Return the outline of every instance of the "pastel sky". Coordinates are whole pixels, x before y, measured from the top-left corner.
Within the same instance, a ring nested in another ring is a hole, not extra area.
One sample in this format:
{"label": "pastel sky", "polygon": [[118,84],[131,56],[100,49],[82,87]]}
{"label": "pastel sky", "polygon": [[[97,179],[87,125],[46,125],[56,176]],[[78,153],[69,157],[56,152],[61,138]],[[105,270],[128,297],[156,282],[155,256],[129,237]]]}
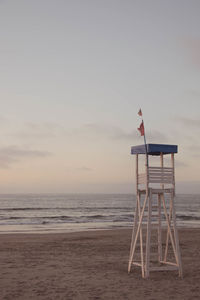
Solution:
{"label": "pastel sky", "polygon": [[0,100],[1,104],[0,115],[0,193],[31,192],[76,192],[129,193],[135,191],[134,166],[134,158],[130,154],[131,145],[143,144],[143,140],[137,131],[140,121],[137,113],[140,107],[143,111],[147,136],[147,142],[175,144],[179,145],[179,152],[176,156],[176,173],[177,189],[179,193],[200,193],[200,51],[200,0],[194,0],[69,0],[0,0]]}

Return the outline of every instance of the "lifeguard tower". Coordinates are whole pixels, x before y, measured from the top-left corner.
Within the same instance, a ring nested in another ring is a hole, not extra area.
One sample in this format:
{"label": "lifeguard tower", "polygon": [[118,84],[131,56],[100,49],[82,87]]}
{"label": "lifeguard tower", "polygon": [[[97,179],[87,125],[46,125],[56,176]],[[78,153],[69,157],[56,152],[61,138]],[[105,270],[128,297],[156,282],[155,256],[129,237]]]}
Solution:
{"label": "lifeguard tower", "polygon": [[[178,147],[175,145],[153,144],[145,144],[143,145],[131,147],[131,154],[136,155],[136,195],[137,199],[134,220],[128,268],[128,273],[130,273],[132,265],[141,267],[142,275],[143,278],[148,278],[151,271],[160,271],[177,270],[181,278],[182,276],[182,269],[178,235],[176,223],[176,215],[174,203],[175,195],[175,173],[174,154],[177,153]],[[144,173],[139,173],[139,155],[143,155],[145,159]],[[151,156],[156,156],[160,158],[158,166],[149,166],[149,160]],[[171,155],[170,166],[166,167],[164,165],[164,155]]]}

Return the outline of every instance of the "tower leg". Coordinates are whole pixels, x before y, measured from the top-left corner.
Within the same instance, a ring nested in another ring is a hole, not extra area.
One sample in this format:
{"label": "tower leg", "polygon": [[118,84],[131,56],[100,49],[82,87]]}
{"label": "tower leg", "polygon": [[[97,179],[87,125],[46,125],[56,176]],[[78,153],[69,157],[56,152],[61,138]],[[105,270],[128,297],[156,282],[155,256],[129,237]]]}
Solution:
{"label": "tower leg", "polygon": [[148,213],[147,228],[146,245],[146,253],[145,270],[145,278],[148,278],[149,276],[149,271],[150,255],[150,251],[151,243],[150,245],[151,237],[151,223],[152,205],[152,191],[153,190],[149,189],[148,206]]}
{"label": "tower leg", "polygon": [[[144,279],[145,275],[144,264],[144,260],[143,245],[143,241],[142,226],[141,224],[140,231],[140,250],[141,260],[141,264],[142,276]],[[139,214],[139,219],[141,215],[141,203],[140,199],[141,200],[139,196],[138,202]]]}
{"label": "tower leg", "polygon": [[[168,261],[167,260],[168,251],[169,241],[169,228],[167,231],[166,240],[165,247],[164,262]],[[170,205],[169,220],[170,225],[171,227],[172,212],[172,202],[170,199]]]}
{"label": "tower leg", "polygon": [[[178,264],[178,260],[176,248],[172,232],[171,227],[171,223],[169,219],[169,217],[167,213],[167,209],[166,207],[164,195],[162,195],[163,205],[165,215],[167,223],[168,231],[172,246],[174,254],[176,261],[177,265]],[[173,199],[171,199],[171,206],[173,203]],[[177,217],[175,216],[174,216],[175,218]]]}
{"label": "tower leg", "polygon": [[174,202],[174,191],[171,192],[171,197],[170,201],[171,199],[172,211],[172,215],[174,230],[175,244],[177,256],[177,261],[179,269],[179,277],[182,277],[182,267],[180,251],[179,240],[178,236],[178,232],[176,224],[176,214]]}
{"label": "tower leg", "polygon": [[132,233],[131,244],[130,251],[129,260],[128,269],[128,273],[130,273],[132,261],[132,251],[135,238],[136,234],[136,232],[138,221],[138,204],[139,200],[138,202],[140,195],[139,197],[139,192],[137,195],[136,206],[136,208],[134,217],[134,221]]}
{"label": "tower leg", "polygon": [[162,260],[162,227],[161,212],[161,196],[162,195],[158,194],[158,262],[161,262]]}
{"label": "tower leg", "polygon": [[[145,196],[145,198],[142,209],[140,212],[140,213],[139,221],[137,227],[134,228],[136,229],[132,229],[137,231],[135,232],[133,232],[133,239],[131,244],[132,244],[130,253],[129,262],[128,272],[130,272],[131,266],[133,259],[134,254],[136,247],[136,245],[137,241],[141,226],[142,226],[142,221],[143,217],[146,204],[148,197],[148,192]],[[139,209],[138,207],[137,205],[137,209]]]}

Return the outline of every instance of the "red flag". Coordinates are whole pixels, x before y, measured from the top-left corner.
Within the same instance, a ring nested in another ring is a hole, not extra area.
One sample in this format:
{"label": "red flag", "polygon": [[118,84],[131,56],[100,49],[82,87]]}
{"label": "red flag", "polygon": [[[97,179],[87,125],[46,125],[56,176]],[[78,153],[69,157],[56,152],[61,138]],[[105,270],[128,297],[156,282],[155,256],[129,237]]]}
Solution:
{"label": "red flag", "polygon": [[144,124],[142,120],[142,123],[141,123],[139,128],[138,129],[140,132],[141,136],[144,136]]}
{"label": "red flag", "polygon": [[140,109],[138,113],[139,116],[142,116],[142,110]]}

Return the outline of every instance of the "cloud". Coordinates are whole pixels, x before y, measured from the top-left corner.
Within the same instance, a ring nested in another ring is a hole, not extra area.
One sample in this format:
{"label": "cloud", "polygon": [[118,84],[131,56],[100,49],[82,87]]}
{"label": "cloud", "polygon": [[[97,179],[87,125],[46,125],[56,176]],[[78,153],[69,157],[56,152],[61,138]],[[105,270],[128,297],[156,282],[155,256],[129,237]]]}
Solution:
{"label": "cloud", "polygon": [[200,146],[198,145],[190,145],[187,149],[192,152],[200,152]]}
{"label": "cloud", "polygon": [[[25,140],[35,140],[52,139],[61,136],[65,137],[82,138],[89,140],[100,139],[106,139],[119,141],[136,142],[140,139],[140,135],[136,128],[132,130],[126,130],[114,125],[101,123],[87,123],[78,128],[65,128],[58,124],[49,122],[45,123],[40,123],[26,122],[21,129],[9,135],[18,138]],[[165,142],[169,139],[167,136],[161,132],[157,130],[147,131],[148,142],[152,142],[156,141]]]}
{"label": "cloud", "polygon": [[138,138],[138,135],[136,130],[130,131],[130,132],[122,130],[123,129],[119,128],[116,127],[112,134],[111,133],[110,138],[118,140],[124,140],[131,141]]}
{"label": "cloud", "polygon": [[[87,123],[89,124],[85,124],[80,128],[72,130],[72,134],[75,136],[77,135],[89,139],[96,139],[94,138],[100,139],[100,138],[104,139],[108,139],[114,141],[126,141],[132,143],[143,143],[143,137],[142,139],[139,132],[136,127],[134,130],[127,131],[117,126],[103,124],[95,123]],[[161,132],[157,130],[146,131],[147,141],[148,142],[155,142],[164,143],[168,141],[168,136]]]}
{"label": "cloud", "polygon": [[184,162],[177,159],[176,158],[175,165],[175,166],[179,168],[180,167],[187,167],[188,165],[188,164]]}
{"label": "cloud", "polygon": [[10,126],[10,121],[6,116],[2,115],[0,115],[0,126],[1,132],[2,132]]}
{"label": "cloud", "polygon": [[199,194],[200,192],[200,186],[199,181],[177,181],[176,184],[177,188],[177,192],[179,193],[190,194]]}
{"label": "cloud", "polygon": [[194,144],[189,146],[188,145],[187,150],[193,158],[195,158],[199,159],[200,155],[200,145]]}
{"label": "cloud", "polygon": [[82,166],[84,167],[82,167],[75,169],[79,171],[88,172],[92,171],[94,170],[88,167]]}
{"label": "cloud", "polygon": [[168,140],[168,136],[165,134],[157,130],[150,130],[152,131],[147,131],[146,135],[148,140],[146,141],[148,142],[163,143],[167,142]]}
{"label": "cloud", "polygon": [[105,138],[115,140],[126,140],[130,141],[136,138],[137,138],[138,135],[136,131],[126,131],[119,127],[111,125],[96,123],[88,123],[86,124],[85,124],[80,128],[72,130],[72,134],[80,135],[85,136],[91,138],[97,137],[98,139],[101,138]]}
{"label": "cloud", "polygon": [[200,40],[199,38],[195,38],[189,37],[191,38],[185,38],[183,42],[184,45],[187,51],[187,53],[192,64],[196,66],[196,67],[200,67]]}
{"label": "cloud", "polygon": [[0,148],[0,168],[9,168],[11,164],[18,162],[24,159],[25,158],[34,158],[45,157],[51,155],[51,153],[46,151],[33,150],[27,149],[23,149],[17,146],[13,145],[9,146]]}
{"label": "cloud", "polygon": [[54,138],[60,134],[65,132],[64,128],[61,126],[55,123],[48,122],[46,123],[38,123],[28,122],[24,124],[23,128],[12,134],[13,136],[18,137],[25,139],[50,139]]}
{"label": "cloud", "polygon": [[[108,124],[96,123],[87,123],[78,128],[65,128],[59,124],[50,122],[42,123],[26,122],[25,124],[21,124],[18,128],[11,132],[6,134],[8,136],[24,140],[35,140],[33,141],[48,139],[53,139],[59,137],[77,138],[81,137],[89,140],[100,139],[122,140],[131,141],[138,139],[139,135],[136,129],[131,131],[125,130],[117,126]],[[1,123],[1,117],[0,120]]]}
{"label": "cloud", "polygon": [[187,127],[200,128],[200,119],[194,119],[183,117],[178,117],[180,118],[176,118],[176,122],[177,121],[183,125]]}
{"label": "cloud", "polygon": [[200,98],[200,91],[195,90],[191,89],[184,91],[183,97],[186,98],[187,102],[189,98],[189,102],[191,106],[191,102],[197,103],[198,102],[199,104]]}
{"label": "cloud", "polygon": [[7,122],[7,120],[4,116],[0,115],[0,123],[2,124],[6,122]]}

